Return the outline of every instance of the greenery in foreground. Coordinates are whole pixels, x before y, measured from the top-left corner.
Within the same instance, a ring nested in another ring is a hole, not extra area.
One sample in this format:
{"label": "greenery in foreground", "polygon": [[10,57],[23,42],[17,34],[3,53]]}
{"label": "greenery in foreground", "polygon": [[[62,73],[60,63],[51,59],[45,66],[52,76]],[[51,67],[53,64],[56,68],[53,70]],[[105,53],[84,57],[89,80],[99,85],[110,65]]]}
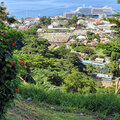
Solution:
{"label": "greenery in foreground", "polygon": [[32,103],[31,101],[23,100],[20,101],[15,101],[16,105],[14,108],[14,112],[13,110],[8,112],[8,120],[23,120],[25,118],[32,120],[36,119],[37,120],[42,120],[40,119],[49,120],[54,120],[52,119],[57,120],[95,120],[91,118],[93,117],[89,116],[85,115],[86,116],[80,116],[80,114],[74,113],[65,112],[61,111],[51,110],[50,107],[40,105]]}
{"label": "greenery in foreground", "polygon": [[[78,111],[82,111],[80,110],[85,109],[87,111],[102,113],[107,116],[108,115],[113,115],[114,117],[114,114],[119,114],[120,108],[120,96],[118,96],[114,95],[114,91],[115,90],[111,89],[111,93],[109,93],[109,89],[100,89],[97,93],[87,94],[72,93],[62,92],[59,90],[49,90],[47,91],[42,88],[38,87],[37,85],[28,84],[26,85],[21,87],[21,95],[26,98],[31,97],[35,103],[42,103],[51,105],[58,106],[58,110],[59,109],[67,111],[73,111],[74,109]],[[32,92],[29,92],[30,91]]]}

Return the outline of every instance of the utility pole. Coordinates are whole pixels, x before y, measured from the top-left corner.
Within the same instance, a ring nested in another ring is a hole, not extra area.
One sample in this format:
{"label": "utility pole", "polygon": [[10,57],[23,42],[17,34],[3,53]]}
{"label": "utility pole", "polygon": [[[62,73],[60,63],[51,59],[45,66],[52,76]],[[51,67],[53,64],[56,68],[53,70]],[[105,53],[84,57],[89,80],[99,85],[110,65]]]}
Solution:
{"label": "utility pole", "polygon": [[28,10],[26,8],[26,18],[28,18]]}

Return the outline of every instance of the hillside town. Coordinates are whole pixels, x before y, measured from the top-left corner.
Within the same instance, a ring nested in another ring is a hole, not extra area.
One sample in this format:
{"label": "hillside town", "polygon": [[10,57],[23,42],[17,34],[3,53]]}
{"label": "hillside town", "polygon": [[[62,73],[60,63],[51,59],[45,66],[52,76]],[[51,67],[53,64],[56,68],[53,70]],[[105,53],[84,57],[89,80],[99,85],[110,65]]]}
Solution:
{"label": "hillside town", "polygon": [[[106,6],[101,8],[96,8],[91,6],[87,7],[84,5],[71,12],[68,11],[61,16],[44,16],[32,17],[28,17],[19,19],[15,19],[15,17],[9,15],[4,6],[4,2],[1,2],[0,9],[0,80],[0,120],[120,120],[120,14],[114,8],[114,6],[110,7]],[[32,6],[36,7],[36,5],[41,3],[41,1],[37,2],[28,1]],[[16,5],[19,4],[23,5],[23,1],[16,1]],[[106,4],[101,0],[104,6]],[[28,14],[26,9],[26,11],[26,17]],[[43,3],[47,4],[45,0]],[[117,2],[120,3],[120,0]]]}
{"label": "hillside town", "polygon": [[[103,43],[103,44],[111,42],[114,38],[115,39],[117,38],[113,35],[118,31],[116,31],[110,28],[112,27],[116,27],[116,24],[111,23],[105,19],[109,18],[113,18],[111,17],[106,17],[108,16],[104,14],[100,14],[98,17],[98,18],[82,16],[77,16],[73,14],[72,16],[68,18],[64,16],[60,16],[50,17],[52,23],[46,26],[40,26],[37,30],[37,37],[47,39],[51,45],[50,47],[49,45],[49,49],[54,49],[59,48],[63,43],[66,47],[66,49],[70,49],[72,51],[71,52],[79,54],[79,55],[81,59],[84,64],[90,64],[94,66],[99,66],[100,69],[102,69],[98,72],[93,74],[95,77],[96,75],[95,80],[102,80],[103,85],[106,86],[111,86],[113,81],[113,75],[109,74],[108,74],[107,70],[104,70],[104,66],[110,63],[110,57],[108,57],[101,53],[100,55],[96,53],[96,57],[95,58],[91,60],[89,54],[85,53],[82,52],[78,50],[72,49],[71,45],[77,42],[80,45],[88,46],[94,49],[98,43]],[[35,25],[40,24],[41,20],[40,16],[36,18],[29,18],[18,20],[18,22],[10,25],[13,28],[18,30],[26,30],[31,28]],[[95,35],[97,35],[97,37],[89,38],[89,34],[91,35],[92,32]],[[69,20],[73,20],[71,19],[75,19],[75,23],[70,25]],[[89,57],[89,58],[87,57],[88,55]]]}

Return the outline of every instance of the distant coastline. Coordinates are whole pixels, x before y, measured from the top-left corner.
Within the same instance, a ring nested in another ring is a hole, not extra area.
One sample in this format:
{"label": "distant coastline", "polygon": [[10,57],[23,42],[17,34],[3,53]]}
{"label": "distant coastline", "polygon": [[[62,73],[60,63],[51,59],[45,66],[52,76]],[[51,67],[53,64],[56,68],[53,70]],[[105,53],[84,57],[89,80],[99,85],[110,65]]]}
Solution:
{"label": "distant coastline", "polygon": [[114,0],[106,0],[102,1],[104,0],[99,0],[99,2],[96,0],[90,0],[78,1],[74,1],[70,2],[69,0],[49,0],[45,1],[37,0],[31,1],[33,0],[23,0],[19,1],[15,0],[5,0],[5,6],[7,6],[8,10],[9,11],[11,16],[15,16],[17,19],[24,18],[27,16],[28,17],[37,17],[38,15],[43,16],[58,16],[62,15],[66,12],[68,12],[75,11],[79,6],[83,6],[85,4],[87,6],[93,6],[95,8],[100,8],[106,6],[107,6],[111,7],[119,12],[120,12],[120,4],[116,4],[118,3]]}

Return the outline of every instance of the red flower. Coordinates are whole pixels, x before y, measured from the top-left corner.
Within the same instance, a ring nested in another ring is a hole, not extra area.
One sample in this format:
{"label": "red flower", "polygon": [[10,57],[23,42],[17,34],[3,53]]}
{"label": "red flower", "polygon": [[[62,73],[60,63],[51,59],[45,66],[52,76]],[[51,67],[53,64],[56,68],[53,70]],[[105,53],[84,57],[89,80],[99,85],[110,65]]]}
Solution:
{"label": "red flower", "polygon": [[21,67],[24,63],[24,61],[21,61],[20,63]]}
{"label": "red flower", "polygon": [[16,40],[12,40],[13,44],[15,41]]}
{"label": "red flower", "polygon": [[3,32],[0,36],[3,36],[4,38],[5,34]]}
{"label": "red flower", "polygon": [[20,92],[20,90],[19,89],[15,89],[16,92]]}
{"label": "red flower", "polygon": [[14,61],[11,61],[10,64],[12,67],[14,65]]}
{"label": "red flower", "polygon": [[13,43],[13,46],[16,46],[16,43]]}

